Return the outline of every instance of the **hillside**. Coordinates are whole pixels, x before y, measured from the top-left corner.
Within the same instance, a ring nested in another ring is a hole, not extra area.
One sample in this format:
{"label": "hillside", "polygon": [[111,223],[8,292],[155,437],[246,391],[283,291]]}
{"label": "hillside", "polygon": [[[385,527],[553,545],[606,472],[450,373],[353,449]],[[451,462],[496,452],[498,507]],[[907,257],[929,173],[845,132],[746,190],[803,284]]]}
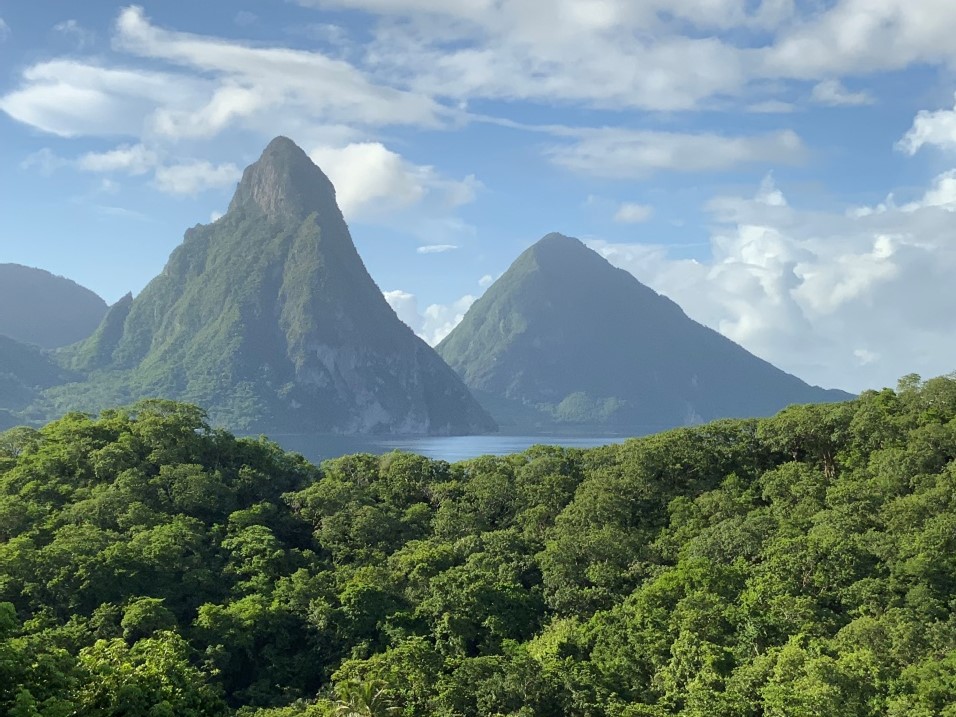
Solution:
{"label": "hillside", "polygon": [[152,396],[187,400],[206,407],[215,422],[238,431],[284,432],[440,434],[485,433],[496,427],[452,370],[397,317],[366,270],[354,246],[329,180],[291,140],[279,137],[245,172],[226,215],[212,224],[192,227],[161,273],[135,298],[127,297],[112,308],[91,338],[61,354],[66,365],[90,375],[89,381],[51,391],[51,401],[61,409],[90,410]]}
{"label": "hillside", "polygon": [[47,355],[35,346],[19,342],[5,336],[0,336],[0,431],[22,422],[22,417],[18,417],[17,412],[24,410],[38,399],[43,390],[70,380],[74,377],[54,363]]}
{"label": "hillside", "polygon": [[905,378],[897,391],[868,392],[850,403],[793,407],[769,419],[720,421],[586,451],[539,446],[519,455],[449,464],[406,454],[344,456],[317,468],[263,440],[239,439],[209,428],[200,410],[158,401],[92,418],[73,414],[36,431],[21,429],[0,436],[0,714],[113,716],[121,703],[124,717],[182,716],[316,717],[371,697],[409,717],[441,716],[584,717],[776,717],[946,715],[956,700],[956,497],[956,378]]}
{"label": "hillside", "polygon": [[107,311],[107,304],[94,293],[70,280],[39,269],[9,263],[0,265],[0,334],[27,343],[50,349],[68,345],[86,338],[93,332]]}
{"label": "hillside", "polygon": [[551,233],[524,252],[470,309],[462,321],[436,348],[507,431],[530,431],[572,429],[641,433],[725,417],[767,416],[790,404],[846,400],[849,394],[812,387],[751,354],[722,335],[689,319],[674,302],[658,294],[573,238]]}

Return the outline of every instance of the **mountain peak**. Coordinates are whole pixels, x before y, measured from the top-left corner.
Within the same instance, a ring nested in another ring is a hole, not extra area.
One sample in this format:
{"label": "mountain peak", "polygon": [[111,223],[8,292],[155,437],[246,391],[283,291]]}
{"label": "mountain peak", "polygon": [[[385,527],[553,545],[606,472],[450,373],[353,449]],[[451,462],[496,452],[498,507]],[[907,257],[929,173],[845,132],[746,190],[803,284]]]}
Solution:
{"label": "mountain peak", "polygon": [[559,246],[563,245],[567,246],[578,245],[584,245],[579,239],[567,236],[557,232],[550,232],[536,242],[535,246]]}
{"label": "mountain peak", "polygon": [[769,415],[792,403],[843,400],[847,394],[827,392],[810,386],[753,355],[720,334],[691,320],[674,302],[638,281],[577,239],[552,232],[535,243],[472,305],[461,322],[437,347],[440,355],[455,369],[503,427],[518,433],[567,429],[597,431],[643,432],[723,417]]}
{"label": "mountain peak", "polygon": [[531,248],[532,252],[537,255],[544,253],[553,254],[560,254],[577,253],[583,250],[588,250],[585,244],[576,238],[565,235],[556,232],[552,232],[539,239]]}
{"label": "mountain peak", "polygon": [[245,207],[256,207],[271,218],[289,217],[302,219],[313,213],[342,216],[336,204],[334,187],[328,178],[300,147],[287,137],[278,136],[269,143],[258,160],[246,168],[229,207],[230,211]]}

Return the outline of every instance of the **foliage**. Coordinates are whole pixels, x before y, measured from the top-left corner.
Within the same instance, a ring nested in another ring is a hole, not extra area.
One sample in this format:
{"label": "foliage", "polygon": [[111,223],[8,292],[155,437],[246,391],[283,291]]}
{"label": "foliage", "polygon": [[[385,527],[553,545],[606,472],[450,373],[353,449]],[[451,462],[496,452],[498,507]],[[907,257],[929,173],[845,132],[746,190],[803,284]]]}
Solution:
{"label": "foliage", "polygon": [[402,453],[345,456],[316,467],[262,439],[240,439],[210,428],[204,413],[188,405],[155,400],[93,417],[73,413],[44,427],[0,434],[0,713],[20,716],[234,714],[240,717],[330,717],[339,714],[422,716],[745,717],[949,715],[956,692],[956,376],[929,380],[906,377],[897,391],[868,392],[847,404],[792,408],[768,419],[721,421],[588,451],[539,446],[518,455],[480,458],[452,465]]}

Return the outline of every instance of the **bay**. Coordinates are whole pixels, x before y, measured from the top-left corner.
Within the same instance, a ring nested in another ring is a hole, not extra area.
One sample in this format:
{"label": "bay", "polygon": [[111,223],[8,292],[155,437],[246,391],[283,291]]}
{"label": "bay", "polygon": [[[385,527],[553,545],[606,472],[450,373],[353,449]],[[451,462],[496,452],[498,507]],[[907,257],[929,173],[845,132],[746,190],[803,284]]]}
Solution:
{"label": "bay", "polygon": [[623,442],[630,436],[620,435],[598,436],[514,435],[486,435],[441,437],[423,436],[387,437],[302,434],[283,434],[269,437],[287,450],[298,452],[314,463],[348,454],[365,453],[380,455],[396,450],[418,454],[433,459],[455,462],[485,455],[505,455],[524,451],[534,445],[543,444],[579,448],[588,448]]}

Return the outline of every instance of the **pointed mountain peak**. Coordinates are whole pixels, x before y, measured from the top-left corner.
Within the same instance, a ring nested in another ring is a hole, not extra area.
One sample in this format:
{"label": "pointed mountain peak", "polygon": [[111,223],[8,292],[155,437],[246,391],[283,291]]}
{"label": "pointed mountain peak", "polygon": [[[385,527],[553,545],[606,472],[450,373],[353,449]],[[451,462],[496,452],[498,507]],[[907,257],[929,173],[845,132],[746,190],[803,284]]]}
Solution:
{"label": "pointed mountain peak", "polygon": [[534,244],[522,255],[549,274],[566,276],[569,280],[580,276],[582,272],[599,272],[613,269],[604,257],[584,244],[580,239],[553,232],[546,235]]}
{"label": "pointed mountain peak", "polygon": [[324,215],[329,213],[342,217],[336,203],[334,187],[329,179],[301,148],[288,138],[280,136],[272,140],[255,163],[246,168],[229,207],[230,211],[245,207],[256,207],[272,218],[288,217],[302,219],[313,213]]}
{"label": "pointed mountain peak", "polygon": [[579,239],[567,236],[557,232],[552,232],[545,235],[532,246],[540,248],[580,247],[585,245]]}

